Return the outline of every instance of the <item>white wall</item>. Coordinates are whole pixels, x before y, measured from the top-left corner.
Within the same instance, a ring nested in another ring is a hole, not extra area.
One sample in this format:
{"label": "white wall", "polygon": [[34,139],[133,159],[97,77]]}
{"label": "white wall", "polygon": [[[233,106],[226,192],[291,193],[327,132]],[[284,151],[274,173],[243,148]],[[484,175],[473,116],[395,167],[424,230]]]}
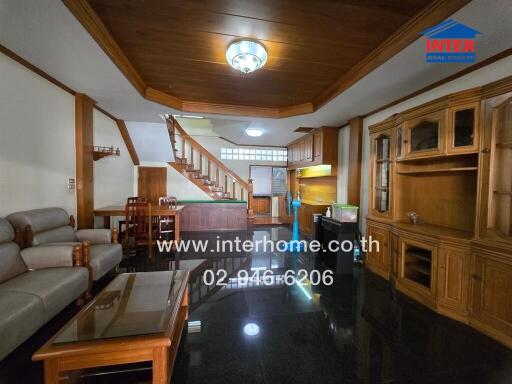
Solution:
{"label": "white wall", "polygon": [[[167,168],[167,195],[176,197],[180,200],[213,200],[210,196],[173,168],[164,162],[141,162],[140,166],[155,167],[163,167]],[[136,196],[137,195],[138,183],[138,167],[134,167],[133,187]]]}
{"label": "white wall", "polygon": [[53,206],[63,207],[70,214],[76,214],[76,201],[75,192],[67,189],[68,178],[75,178],[74,97],[6,56],[0,54],[0,217],[16,211]]}
{"label": "white wall", "polygon": [[337,181],[337,203],[347,203],[348,195],[348,183],[350,182],[348,179],[349,151],[350,129],[348,125],[338,130],[338,158]]}
{"label": "white wall", "polygon": [[363,142],[363,151],[362,162],[363,166],[361,188],[361,219],[360,228],[362,233],[366,233],[366,216],[368,212],[369,178],[369,172],[370,144],[368,127],[383,120],[392,115],[446,95],[456,92],[487,84],[505,77],[512,75],[512,57],[508,57],[462,77],[407,100],[401,103],[369,116],[364,119]]}
{"label": "white wall", "polygon": [[94,145],[99,146],[113,146],[120,149],[120,156],[109,156],[94,162],[94,207],[99,208],[110,205],[117,205],[124,204],[127,198],[133,195],[133,180],[134,176],[132,160],[115,121],[95,109],[93,115],[94,137]]}

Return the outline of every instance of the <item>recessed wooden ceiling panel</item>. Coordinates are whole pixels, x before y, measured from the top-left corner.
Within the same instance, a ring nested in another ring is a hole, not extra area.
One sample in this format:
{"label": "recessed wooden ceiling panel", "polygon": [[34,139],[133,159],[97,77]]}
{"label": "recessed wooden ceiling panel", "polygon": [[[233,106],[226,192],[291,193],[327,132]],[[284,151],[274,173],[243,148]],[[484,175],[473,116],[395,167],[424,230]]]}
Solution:
{"label": "recessed wooden ceiling panel", "polygon": [[[430,2],[429,0],[352,0],[346,1],[276,0],[188,0],[132,1],[90,0],[90,4],[133,66],[148,86],[184,100],[223,104],[279,108],[312,101]],[[266,47],[270,56],[267,63],[261,70],[245,75],[231,68],[225,60],[225,51],[230,41],[240,37],[258,38]]]}

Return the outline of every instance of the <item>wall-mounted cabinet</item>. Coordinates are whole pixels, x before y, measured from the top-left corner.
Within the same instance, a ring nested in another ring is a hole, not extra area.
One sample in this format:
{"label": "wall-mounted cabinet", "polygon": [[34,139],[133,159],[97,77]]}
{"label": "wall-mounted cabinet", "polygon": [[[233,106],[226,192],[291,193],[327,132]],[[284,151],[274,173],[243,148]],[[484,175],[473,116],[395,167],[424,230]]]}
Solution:
{"label": "wall-mounted cabinet", "polygon": [[329,164],[333,166],[332,168],[336,170],[338,155],[338,128],[334,127],[323,127],[314,130],[297,140],[288,145],[288,168],[293,169],[323,164]]}

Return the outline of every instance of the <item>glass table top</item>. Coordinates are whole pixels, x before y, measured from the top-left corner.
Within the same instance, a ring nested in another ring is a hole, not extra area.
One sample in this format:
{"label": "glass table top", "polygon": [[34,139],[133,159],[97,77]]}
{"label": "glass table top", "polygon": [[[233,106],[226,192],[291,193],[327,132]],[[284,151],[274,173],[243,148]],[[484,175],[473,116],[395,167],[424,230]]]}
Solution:
{"label": "glass table top", "polygon": [[125,273],[118,276],[90,303],[73,319],[66,325],[53,341],[53,344],[97,340],[131,336],[165,333],[167,331],[172,311],[177,300],[183,284],[186,284],[184,271],[159,271],[157,272]]}

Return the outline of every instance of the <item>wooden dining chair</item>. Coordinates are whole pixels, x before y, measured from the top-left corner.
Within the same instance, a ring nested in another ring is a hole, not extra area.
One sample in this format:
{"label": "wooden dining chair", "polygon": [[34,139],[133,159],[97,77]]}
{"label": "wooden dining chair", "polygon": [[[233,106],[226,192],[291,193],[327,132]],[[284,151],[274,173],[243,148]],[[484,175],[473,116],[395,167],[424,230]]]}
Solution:
{"label": "wooden dining chair", "polygon": [[[163,235],[167,236],[167,235],[175,232],[175,218],[172,216],[158,216],[158,234],[160,238]],[[168,208],[175,209],[177,206],[177,199],[174,197],[169,197],[159,197],[159,207],[170,209]]]}
{"label": "wooden dining chair", "polygon": [[150,233],[153,229],[151,217],[151,204],[147,202],[130,202],[126,204],[125,212],[126,234],[124,243],[126,251],[134,250],[141,245],[148,245],[150,250],[152,246]]}
{"label": "wooden dining chair", "polygon": [[[143,197],[129,197],[128,196],[126,205],[130,204],[131,203],[142,202],[147,202],[147,199]],[[126,230],[126,220],[122,219],[124,220],[119,220],[118,224],[120,239],[122,240],[124,237],[123,226],[124,226]]]}

